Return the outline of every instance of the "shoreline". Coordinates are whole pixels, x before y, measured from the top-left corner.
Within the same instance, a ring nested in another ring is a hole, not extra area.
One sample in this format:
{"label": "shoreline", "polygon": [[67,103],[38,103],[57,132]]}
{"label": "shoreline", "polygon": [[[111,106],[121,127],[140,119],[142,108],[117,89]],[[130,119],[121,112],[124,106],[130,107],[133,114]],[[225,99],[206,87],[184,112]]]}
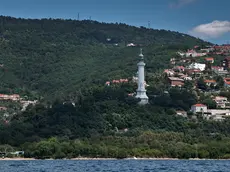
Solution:
{"label": "shoreline", "polygon": [[37,160],[34,158],[0,158],[0,161],[8,161],[15,160],[16,162],[16,160],[20,161],[31,160]]}
{"label": "shoreline", "polygon": [[210,160],[208,161],[215,160],[230,160],[230,159],[206,159],[192,158],[186,159],[170,158],[141,158],[135,157],[119,159],[115,158],[97,158],[81,157],[76,157],[78,158],[73,158],[67,159],[69,158],[57,159],[44,159],[28,158],[0,158],[0,161],[23,161],[40,160],[73,160],[73,161],[77,160],[81,161],[88,160],[98,160],[102,161],[109,160],[155,160],[153,161],[162,160],[187,160],[192,161],[197,160],[201,161],[199,160]]}

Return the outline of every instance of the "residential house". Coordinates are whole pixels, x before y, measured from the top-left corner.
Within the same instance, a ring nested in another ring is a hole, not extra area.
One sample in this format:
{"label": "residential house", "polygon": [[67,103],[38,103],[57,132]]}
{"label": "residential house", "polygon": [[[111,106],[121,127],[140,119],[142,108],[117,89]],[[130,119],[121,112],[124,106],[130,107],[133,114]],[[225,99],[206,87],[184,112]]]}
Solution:
{"label": "residential house", "polygon": [[168,77],[170,85],[173,87],[177,86],[180,87],[184,85],[184,80],[180,78],[176,77]]}
{"label": "residential house", "polygon": [[[35,100],[33,101],[21,101],[22,105],[22,107],[21,111],[25,111],[28,106],[30,105],[34,105],[39,101]],[[75,106],[75,103],[72,102],[72,105]]]}
{"label": "residential house", "polygon": [[226,87],[230,87],[230,78],[224,78],[224,86]]}
{"label": "residential house", "polygon": [[174,76],[175,72],[171,69],[165,69],[164,72],[167,76]]}
{"label": "residential house", "polygon": [[187,112],[185,111],[176,111],[176,115],[184,117],[187,117]]}
{"label": "residential house", "polygon": [[9,100],[16,101],[20,100],[20,96],[18,94],[8,95],[4,94],[0,94],[0,100]]}
{"label": "residential house", "polygon": [[214,46],[214,49],[219,52],[229,52],[230,50],[230,45],[229,44],[225,44],[221,46]]}
{"label": "residential house", "polygon": [[6,111],[8,109],[5,107],[0,107],[0,111]]}
{"label": "residential house", "polygon": [[183,75],[179,77],[182,79],[188,81],[192,81],[192,77],[191,77],[187,75]]}
{"label": "residential house", "polygon": [[107,81],[105,84],[105,85],[110,86],[110,81]]}
{"label": "residential house", "polygon": [[114,80],[111,82],[115,84],[116,83],[120,83],[120,80]]}
{"label": "residential house", "polygon": [[202,113],[206,113],[208,109],[206,105],[202,104],[194,104],[196,105],[192,105],[191,110],[193,113],[197,113],[201,112]]}
{"label": "residential house", "polygon": [[179,55],[187,57],[201,57],[207,55],[207,53],[199,53],[192,49],[190,50],[189,50],[185,53],[178,52]]}
{"label": "residential house", "polygon": [[185,69],[185,72],[188,76],[192,76],[196,78],[201,76],[202,74],[201,70],[199,69]]}
{"label": "residential house", "polygon": [[213,72],[217,74],[218,75],[227,75],[229,72],[228,71],[223,68],[225,67],[216,66],[212,66],[212,68],[211,68]]}
{"label": "residential house", "polygon": [[185,63],[190,63],[192,59],[190,58],[184,58],[180,60],[180,62]]}
{"label": "residential house", "polygon": [[[128,83],[128,79],[120,79],[118,80],[114,80],[111,82],[115,84],[124,83]],[[109,84],[110,84],[108,80],[106,83]]]}
{"label": "residential house", "polygon": [[128,79],[120,79],[120,83],[128,83]]}
{"label": "residential house", "polygon": [[213,99],[216,103],[218,108],[230,108],[229,103],[230,105],[230,103],[227,98],[228,97],[219,96],[217,96]]}
{"label": "residential house", "polygon": [[226,69],[230,68],[230,57],[226,57],[223,61],[223,64],[222,64],[225,70],[228,70]]}
{"label": "residential house", "polygon": [[184,72],[185,68],[184,66],[177,66],[173,68],[175,69],[173,70],[180,72]]}
{"label": "residential house", "polygon": [[127,47],[133,47],[137,46],[133,43],[129,43],[128,45],[127,43]]}
{"label": "residential house", "polygon": [[225,69],[223,67],[219,66],[213,66],[210,68],[214,71],[223,71]]}
{"label": "residential house", "polygon": [[204,71],[206,66],[205,64],[197,63],[193,63],[187,67],[189,68],[187,69],[198,69],[202,71]]}
{"label": "residential house", "polygon": [[218,83],[214,80],[204,80],[204,82],[205,82],[207,86],[211,86],[212,83],[215,87],[217,84]]}
{"label": "residential house", "polygon": [[136,94],[134,93],[129,93],[128,96],[132,96],[132,97]]}
{"label": "residential house", "polygon": [[173,66],[174,64],[175,66],[176,60],[175,58],[171,58],[170,61],[170,62]]}
{"label": "residential house", "polygon": [[208,48],[200,49],[201,51],[209,53],[215,49],[211,47]]}
{"label": "residential house", "polygon": [[176,73],[175,76],[180,78],[186,75],[182,73]]}
{"label": "residential house", "polygon": [[192,50],[188,50],[185,55],[187,57],[197,57],[198,55],[198,54],[195,50],[191,49]]}
{"label": "residential house", "polygon": [[204,59],[206,60],[205,61],[210,63],[214,63],[214,58],[212,57],[208,57]]}

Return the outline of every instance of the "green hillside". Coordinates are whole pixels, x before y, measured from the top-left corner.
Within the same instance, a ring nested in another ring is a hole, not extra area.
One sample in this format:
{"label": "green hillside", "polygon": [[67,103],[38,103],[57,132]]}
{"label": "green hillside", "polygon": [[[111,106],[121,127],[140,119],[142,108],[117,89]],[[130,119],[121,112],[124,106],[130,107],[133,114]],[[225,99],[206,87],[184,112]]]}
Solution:
{"label": "green hillside", "polygon": [[[170,58],[175,56],[175,52],[179,50],[185,50],[195,45],[204,45],[211,44],[184,34],[162,30],[147,29],[143,27],[139,28],[122,24],[109,24],[92,21],[60,20],[44,19],[40,20],[20,19],[1,16],[0,21],[0,61],[1,65],[0,72],[1,79],[0,86],[1,93],[18,93],[22,96],[25,95],[29,98],[33,96],[42,96],[46,102],[41,101],[34,106],[30,106],[23,112],[15,113],[9,118],[1,114],[0,125],[0,152],[7,152],[7,156],[11,156],[11,150],[25,150],[25,157],[46,158],[72,158],[80,156],[87,157],[112,157],[121,158],[137,156],[142,157],[205,158],[222,158],[226,159],[230,157],[230,139],[229,118],[221,122],[203,119],[200,115],[194,116],[189,112],[190,106],[198,102],[198,97],[206,100],[205,94],[195,92],[190,82],[185,82],[184,88],[169,88],[167,78],[161,73],[163,69],[168,68]],[[105,81],[123,78],[131,78],[137,71],[136,65],[140,47],[143,48],[146,64],[146,79],[148,84],[147,91],[149,98],[149,104],[145,106],[137,106],[139,100],[126,94],[136,91],[136,83],[114,84],[105,87]],[[188,111],[188,119],[176,115],[176,110]],[[18,104],[11,105],[4,101],[1,105],[17,110]],[[128,42],[139,45],[135,47],[127,47]],[[227,91],[220,94],[228,94]]]}
{"label": "green hillside", "polygon": [[184,49],[194,45],[202,45],[207,43],[195,38],[181,33],[163,30],[158,30],[148,29],[143,27],[139,28],[122,24],[109,24],[86,20],[82,21],[55,19],[19,19],[1,16],[0,19],[0,63],[5,65],[0,71],[1,81],[0,88],[1,92],[8,92],[24,94],[29,91],[40,96],[44,96],[48,99],[61,98],[76,92],[81,88],[89,87],[94,84],[104,84],[105,81],[115,79],[132,77],[136,70],[137,56],[139,52],[139,47],[126,47],[126,44],[131,43],[137,44],[142,46],[146,57],[147,67],[147,72],[152,73],[168,65],[168,61],[171,55],[178,49]]}

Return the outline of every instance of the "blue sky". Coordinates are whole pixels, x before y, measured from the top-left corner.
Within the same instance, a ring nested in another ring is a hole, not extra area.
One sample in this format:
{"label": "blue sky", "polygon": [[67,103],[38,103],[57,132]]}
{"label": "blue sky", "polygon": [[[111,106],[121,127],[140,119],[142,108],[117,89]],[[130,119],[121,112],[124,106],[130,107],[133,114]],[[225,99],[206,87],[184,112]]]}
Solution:
{"label": "blue sky", "polygon": [[230,0],[113,0],[38,0],[2,0],[0,7],[0,14],[14,17],[33,18],[52,18],[77,19],[78,13],[80,13],[80,19],[89,19],[90,15],[92,20],[107,22],[119,22],[126,23],[130,25],[141,26],[148,26],[148,21],[150,21],[151,28],[171,30],[187,33],[192,35],[218,44],[230,42]]}

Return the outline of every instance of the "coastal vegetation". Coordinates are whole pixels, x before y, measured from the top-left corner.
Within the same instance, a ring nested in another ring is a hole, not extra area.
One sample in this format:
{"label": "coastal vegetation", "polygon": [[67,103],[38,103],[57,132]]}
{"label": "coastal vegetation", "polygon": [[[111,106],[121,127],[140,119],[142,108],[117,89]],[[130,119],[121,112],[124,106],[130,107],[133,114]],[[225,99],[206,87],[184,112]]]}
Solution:
{"label": "coastal vegetation", "polygon": [[[228,119],[223,122],[196,120],[192,118],[187,119],[175,116],[175,107],[185,108],[194,103],[193,102],[191,93],[185,91],[181,92],[175,88],[170,91],[167,99],[169,99],[167,104],[151,101],[150,104],[144,107],[137,105],[138,100],[125,95],[125,89],[131,88],[129,84],[118,87],[98,87],[91,91],[91,96],[89,95],[76,101],[74,105],[70,102],[65,103],[56,101],[52,106],[39,105],[28,107],[27,111],[14,117],[9,125],[1,124],[0,136],[2,145],[10,145],[25,151],[25,157],[48,158],[62,158],[66,157],[70,158],[77,157],[114,157],[118,158],[133,157],[161,157],[184,158],[228,158],[230,134],[229,126],[230,120]],[[187,100],[188,95],[192,100]],[[175,102],[178,98],[182,101]]]}

